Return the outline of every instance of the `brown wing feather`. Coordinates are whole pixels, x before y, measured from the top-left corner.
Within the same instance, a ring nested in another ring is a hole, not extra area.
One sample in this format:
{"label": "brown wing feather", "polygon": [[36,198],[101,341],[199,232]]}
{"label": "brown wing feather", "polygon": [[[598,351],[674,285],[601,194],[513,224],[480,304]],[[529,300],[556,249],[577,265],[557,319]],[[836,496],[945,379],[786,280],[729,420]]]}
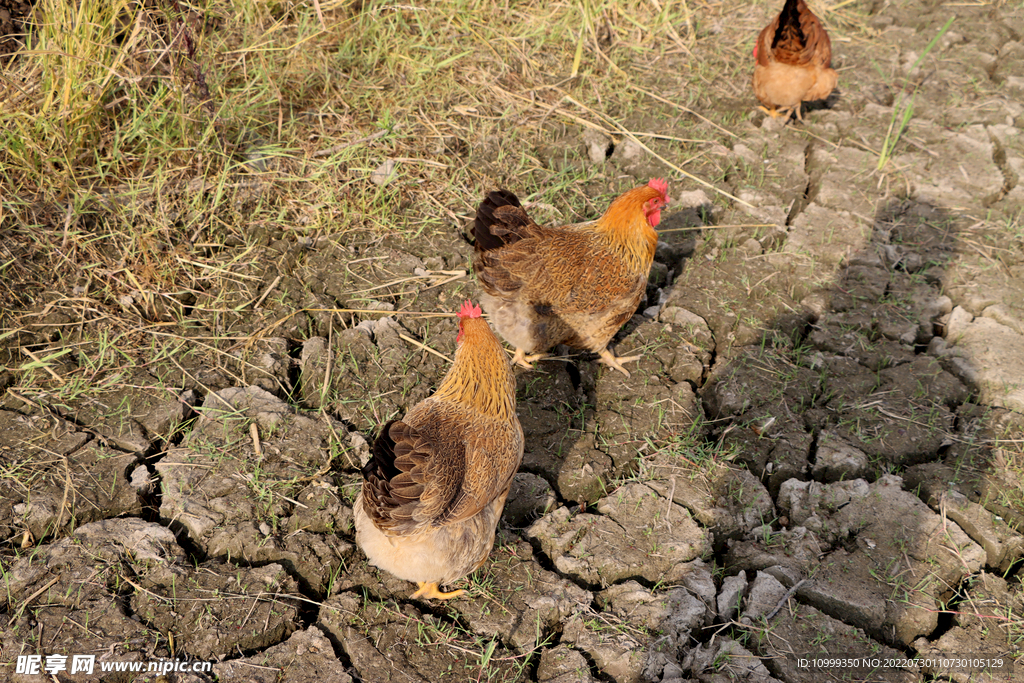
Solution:
{"label": "brown wing feather", "polygon": [[771,41],[774,35],[778,25],[778,17],[777,17],[761,30],[758,36],[756,44],[756,63],[762,67],[767,67],[772,59],[771,48]]}
{"label": "brown wing feather", "polygon": [[828,35],[820,21],[810,10],[802,0],[800,0],[800,22],[805,44],[803,56],[807,63],[826,68],[831,68],[831,43]]}
{"label": "brown wing feather", "polygon": [[428,399],[413,408],[404,420],[388,423],[374,444],[371,461],[363,468],[364,509],[377,527],[392,535],[407,535],[429,527],[434,528],[467,520],[477,514],[507,488],[519,465],[519,459],[496,457],[488,448],[489,442],[500,443],[514,436],[511,425],[471,423],[458,406]]}
{"label": "brown wing feather", "polygon": [[515,293],[528,283],[536,280],[543,268],[538,252],[544,243],[544,238],[538,235],[533,237],[521,240],[500,249],[487,252],[477,252],[474,259],[474,270],[484,289],[493,295],[506,296]]}
{"label": "brown wing feather", "polygon": [[425,471],[433,451],[433,444],[414,428],[403,422],[395,420],[386,424],[375,441],[370,460],[362,469],[364,480],[364,509],[379,529],[399,533],[409,533],[416,525],[416,512],[425,489]]}

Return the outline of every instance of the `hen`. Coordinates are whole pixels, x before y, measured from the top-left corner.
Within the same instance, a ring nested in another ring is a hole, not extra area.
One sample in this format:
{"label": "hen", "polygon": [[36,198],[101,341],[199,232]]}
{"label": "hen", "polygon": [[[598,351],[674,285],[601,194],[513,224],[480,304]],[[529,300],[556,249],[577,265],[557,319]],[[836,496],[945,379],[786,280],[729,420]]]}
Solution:
{"label": "hen", "polygon": [[364,479],[354,510],[357,543],[372,564],[420,587],[411,597],[450,599],[465,591],[439,592],[438,584],[449,584],[482,566],[493,545],[496,526],[523,454],[524,437],[516,412],[514,375],[506,353],[484,319],[480,308],[466,301],[459,313],[459,331],[454,363],[434,394],[412,408],[403,419],[385,424],[372,448],[372,457],[362,471]]}
{"label": "hen", "polygon": [[780,14],[761,31],[754,48],[755,65],[753,77],[753,87],[756,97],[764,106],[760,108],[774,118],[782,115],[787,117],[794,109],[798,119],[802,121],[801,102],[826,99],[837,85],[837,74],[831,67],[831,46],[829,37],[818,18],[812,13],[803,0],[787,0]]}
{"label": "hen", "polygon": [[504,190],[489,193],[477,211],[473,231],[475,239],[474,269],[485,293],[480,299],[496,330],[517,349],[513,361],[527,368],[558,343],[598,353],[601,361],[630,377],[621,364],[641,357],[617,357],[607,348],[611,338],[635,312],[645,290],[657,243],[656,227],[668,199],[665,179],[653,179],[646,185],[629,191],[614,200],[601,219],[559,227],[541,227],[529,217],[514,194]]}

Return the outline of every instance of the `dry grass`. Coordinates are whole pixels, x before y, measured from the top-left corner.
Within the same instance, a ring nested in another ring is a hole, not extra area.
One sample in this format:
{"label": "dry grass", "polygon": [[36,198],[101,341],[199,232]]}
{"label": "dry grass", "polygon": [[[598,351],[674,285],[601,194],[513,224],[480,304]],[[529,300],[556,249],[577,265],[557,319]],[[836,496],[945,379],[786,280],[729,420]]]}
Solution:
{"label": "dry grass", "polygon": [[[630,138],[656,155],[650,174],[692,175],[712,186],[723,174],[707,151],[733,136],[726,121],[711,122],[696,112],[712,98],[708,61],[692,62],[693,46],[718,39],[722,20],[719,3],[635,0],[577,3],[440,2],[422,6],[382,3],[180,3],[176,0],[146,4],[41,1],[26,46],[13,61],[0,96],[0,230],[5,236],[0,252],[0,311],[11,342],[20,330],[38,332],[45,320],[75,319],[123,342],[144,340],[155,328],[188,336],[190,329],[216,327],[218,316],[259,300],[265,268],[252,257],[273,239],[341,240],[351,233],[401,239],[461,229],[483,191],[502,184],[571,218],[598,212],[593,193],[617,193],[634,179],[606,177],[598,167],[580,164],[582,152],[560,142],[583,127],[606,131],[618,144]],[[722,44],[720,65],[742,82],[746,47]],[[383,187],[371,182],[371,173],[387,160],[395,161],[394,177]],[[663,76],[688,72],[687,88]],[[96,334],[80,326],[67,342]]]}
{"label": "dry grass", "polygon": [[[648,2],[521,4],[447,2],[424,6],[323,2],[295,6],[251,2],[187,6],[172,0],[142,9],[128,2],[80,2],[75,9],[53,0],[43,2],[27,48],[15,59],[2,98],[2,227],[13,236],[2,262],[10,283],[5,309],[25,305],[25,287],[55,271],[63,284],[91,278],[104,281],[107,302],[138,293],[147,301],[157,291],[203,288],[206,272],[180,257],[201,245],[219,245],[265,232],[339,235],[354,229],[415,235],[461,222],[483,189],[500,182],[563,205],[585,200],[577,171],[555,172],[537,157],[536,140],[580,124],[608,130],[609,115],[622,122],[634,111],[649,111],[652,99],[623,85],[648,83],[668,60],[683,64],[689,48],[674,26],[685,26],[691,2],[662,7]],[[397,160],[397,179],[384,188],[367,182],[369,174],[386,159]],[[651,133],[673,133],[682,110],[666,106]],[[486,164],[468,162],[485,148]]]}

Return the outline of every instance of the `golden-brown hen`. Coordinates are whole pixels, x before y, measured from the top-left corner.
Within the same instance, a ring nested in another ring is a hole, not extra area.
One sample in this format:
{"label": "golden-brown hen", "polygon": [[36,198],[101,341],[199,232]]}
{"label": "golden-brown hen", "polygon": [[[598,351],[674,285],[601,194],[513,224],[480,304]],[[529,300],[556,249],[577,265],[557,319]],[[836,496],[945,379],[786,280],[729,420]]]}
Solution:
{"label": "golden-brown hen", "polygon": [[420,586],[412,597],[450,599],[465,591],[440,592],[438,586],[460,579],[484,563],[493,545],[496,526],[523,454],[523,433],[516,414],[515,379],[506,352],[483,318],[481,309],[466,301],[459,313],[458,345],[453,364],[435,394],[413,407],[402,420],[387,422],[373,446],[371,459],[363,469],[364,482],[354,509],[357,542],[373,565]]}
{"label": "golden-brown hen", "polygon": [[660,220],[660,211],[668,202],[666,180],[653,178],[648,185],[631,190],[618,197],[599,220],[559,227],[542,227],[529,217],[514,194],[504,190],[489,193],[478,209],[474,225],[475,247],[474,269],[485,293],[481,300],[496,330],[517,349],[513,360],[527,368],[558,343],[599,353],[601,361],[629,376],[621,364],[641,357],[616,357],[607,347],[613,335],[635,313],[644,293],[657,244],[656,227]]}
{"label": "golden-brown hen", "polygon": [[787,0],[780,14],[761,31],[754,48],[755,66],[753,77],[753,87],[756,97],[765,106],[760,108],[774,118],[781,115],[788,116],[794,109],[798,119],[802,120],[801,102],[826,99],[837,85],[837,74],[831,67],[831,46],[829,37],[818,18],[812,13],[803,0]]}

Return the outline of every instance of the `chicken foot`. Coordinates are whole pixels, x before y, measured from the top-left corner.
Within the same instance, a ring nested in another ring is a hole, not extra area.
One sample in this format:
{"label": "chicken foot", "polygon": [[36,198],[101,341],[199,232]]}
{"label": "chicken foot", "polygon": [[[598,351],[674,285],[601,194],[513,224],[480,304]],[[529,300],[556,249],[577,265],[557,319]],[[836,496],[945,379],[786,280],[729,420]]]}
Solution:
{"label": "chicken foot", "polygon": [[534,369],[534,362],[550,357],[550,354],[544,353],[539,353],[527,355],[523,349],[517,347],[515,353],[512,358],[512,363],[516,364],[527,369]]}
{"label": "chicken foot", "polygon": [[639,360],[644,356],[638,355],[625,357],[615,356],[607,347],[599,352],[599,361],[621,372],[628,378],[632,375],[620,364]]}
{"label": "chicken foot", "polygon": [[802,122],[801,103],[793,107],[788,107],[779,109],[774,107],[771,109],[759,105],[758,109],[769,115],[772,119],[783,117],[788,119],[795,109],[796,115],[798,120]]}
{"label": "chicken foot", "polygon": [[417,582],[419,589],[411,595],[411,598],[438,599],[443,600],[451,599],[462,595],[466,591],[461,589],[449,592],[440,592],[437,582]]}

